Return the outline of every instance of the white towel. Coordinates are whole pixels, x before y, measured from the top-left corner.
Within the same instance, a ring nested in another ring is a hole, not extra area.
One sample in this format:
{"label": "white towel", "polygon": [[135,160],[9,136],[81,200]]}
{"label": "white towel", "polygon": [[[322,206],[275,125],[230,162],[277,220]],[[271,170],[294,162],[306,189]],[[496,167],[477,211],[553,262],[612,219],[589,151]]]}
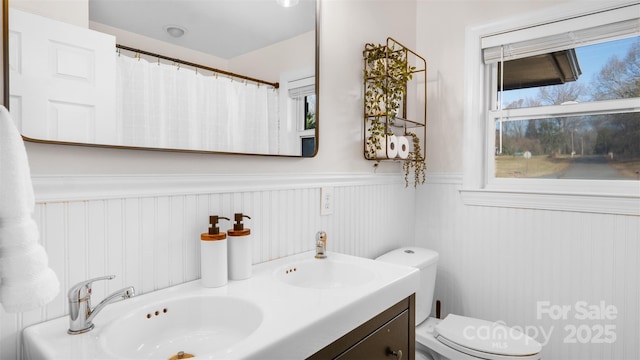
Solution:
{"label": "white towel", "polygon": [[18,218],[33,213],[35,204],[26,151],[22,139],[15,126],[8,111],[4,106],[0,106],[0,208],[0,218]]}
{"label": "white towel", "polygon": [[0,301],[6,312],[18,312],[30,310],[44,305],[54,299],[59,292],[60,285],[56,274],[49,268],[47,255],[39,240],[37,225],[32,218],[35,205],[33,190],[27,156],[23,141],[8,112],[4,106],[0,106]]}

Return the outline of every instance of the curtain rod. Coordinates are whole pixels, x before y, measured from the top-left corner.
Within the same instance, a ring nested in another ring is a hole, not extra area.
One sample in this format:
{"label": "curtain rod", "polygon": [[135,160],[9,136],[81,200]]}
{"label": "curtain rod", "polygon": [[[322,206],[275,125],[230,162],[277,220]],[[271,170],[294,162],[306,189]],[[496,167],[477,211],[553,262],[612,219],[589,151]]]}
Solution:
{"label": "curtain rod", "polygon": [[185,65],[193,67],[207,70],[215,73],[229,76],[241,79],[250,81],[261,84],[265,84],[271,86],[275,88],[279,88],[279,82],[270,82],[226,71],[190,62],[146,51],[126,46],[120,44],[116,44],[116,48],[125,50],[161,59],[166,60]]}

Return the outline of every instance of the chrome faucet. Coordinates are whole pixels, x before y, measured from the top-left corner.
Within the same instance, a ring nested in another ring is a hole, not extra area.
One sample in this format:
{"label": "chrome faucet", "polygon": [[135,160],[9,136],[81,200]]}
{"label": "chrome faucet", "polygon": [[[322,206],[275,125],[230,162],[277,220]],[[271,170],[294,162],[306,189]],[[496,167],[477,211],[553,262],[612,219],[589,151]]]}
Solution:
{"label": "chrome faucet", "polygon": [[95,317],[106,305],[119,298],[126,299],[135,296],[135,291],[134,287],[127,287],[117,291],[108,296],[104,299],[95,307],[91,309],[91,303],[92,283],[99,280],[112,280],[116,275],[110,275],[91,279],[81,282],[71,287],[68,293],[69,308],[70,326],[67,333],[73,335],[87,332],[93,329],[94,325],[92,322]]}
{"label": "chrome faucet", "polygon": [[326,252],[326,239],[327,237],[326,232],[322,231],[318,231],[316,235],[316,253],[315,258],[319,259],[323,259],[327,257]]}

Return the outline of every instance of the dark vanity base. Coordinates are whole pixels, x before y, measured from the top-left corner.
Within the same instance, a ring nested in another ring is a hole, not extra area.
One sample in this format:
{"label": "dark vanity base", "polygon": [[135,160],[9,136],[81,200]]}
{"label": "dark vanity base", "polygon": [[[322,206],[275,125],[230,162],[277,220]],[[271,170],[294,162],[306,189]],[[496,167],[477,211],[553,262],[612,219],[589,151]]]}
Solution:
{"label": "dark vanity base", "polygon": [[405,359],[413,360],[415,352],[415,294],[413,294],[358,327],[308,358],[312,360],[341,359],[365,359],[370,360],[383,359],[387,360],[400,358]]}

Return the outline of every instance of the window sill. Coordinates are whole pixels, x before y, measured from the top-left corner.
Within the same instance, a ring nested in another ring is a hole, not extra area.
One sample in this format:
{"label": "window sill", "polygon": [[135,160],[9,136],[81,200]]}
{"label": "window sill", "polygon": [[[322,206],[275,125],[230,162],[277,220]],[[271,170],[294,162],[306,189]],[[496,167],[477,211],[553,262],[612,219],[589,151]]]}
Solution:
{"label": "window sill", "polygon": [[640,216],[640,196],[632,194],[625,195],[621,194],[609,194],[575,193],[544,191],[528,191],[505,189],[461,189],[460,193],[464,204],[468,205],[513,208],[581,212],[607,214],[630,215]]}

